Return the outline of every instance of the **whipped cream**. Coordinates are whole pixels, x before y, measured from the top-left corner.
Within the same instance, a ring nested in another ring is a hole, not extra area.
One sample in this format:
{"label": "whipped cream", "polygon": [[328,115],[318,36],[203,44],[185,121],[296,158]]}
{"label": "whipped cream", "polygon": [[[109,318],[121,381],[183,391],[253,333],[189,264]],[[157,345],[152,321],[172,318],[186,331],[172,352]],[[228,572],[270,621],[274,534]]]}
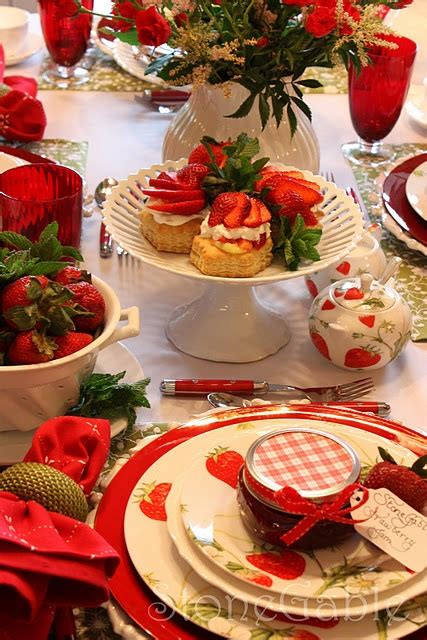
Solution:
{"label": "whipped cream", "polygon": [[266,238],[270,237],[270,223],[264,223],[257,227],[237,227],[232,229],[228,228],[221,224],[213,226],[209,226],[207,217],[202,221],[200,234],[202,238],[209,238],[214,240],[218,240],[222,237],[232,240],[243,239],[257,242],[262,234],[266,234]]}
{"label": "whipped cream", "polygon": [[207,216],[210,210],[206,207],[196,214],[187,215],[164,213],[154,210],[147,206],[144,211],[151,213],[156,223],[161,224],[165,224],[171,226],[178,226],[182,225],[191,220],[197,219],[201,220]]}

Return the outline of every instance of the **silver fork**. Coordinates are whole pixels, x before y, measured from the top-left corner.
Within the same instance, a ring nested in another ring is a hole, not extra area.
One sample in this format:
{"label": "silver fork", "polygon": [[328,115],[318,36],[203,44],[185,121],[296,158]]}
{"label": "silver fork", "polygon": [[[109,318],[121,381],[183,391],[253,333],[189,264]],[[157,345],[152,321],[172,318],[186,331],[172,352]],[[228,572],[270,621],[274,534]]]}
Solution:
{"label": "silver fork", "polygon": [[306,394],[311,401],[319,400],[323,402],[336,401],[348,401],[356,399],[368,394],[375,389],[373,378],[369,377],[340,385],[323,387],[314,387],[308,388],[290,387],[288,388],[298,390]]}
{"label": "silver fork", "polygon": [[325,178],[326,181],[331,182],[335,182],[334,173],[331,171],[322,171],[320,175]]}

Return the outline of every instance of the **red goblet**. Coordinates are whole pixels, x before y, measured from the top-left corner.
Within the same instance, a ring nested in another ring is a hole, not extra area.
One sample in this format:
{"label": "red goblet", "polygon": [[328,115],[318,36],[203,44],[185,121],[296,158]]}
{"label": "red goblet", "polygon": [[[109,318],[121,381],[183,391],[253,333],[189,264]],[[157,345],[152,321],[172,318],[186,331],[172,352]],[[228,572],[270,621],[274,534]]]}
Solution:
{"label": "red goblet", "polygon": [[390,160],[393,154],[391,148],[383,144],[382,140],[391,132],[399,117],[408,92],[412,70],[416,54],[416,43],[409,39],[404,37],[390,35],[383,35],[384,39],[398,46],[393,49],[382,47],[372,48],[369,52],[371,64],[364,67],[358,72],[354,65],[350,63],[348,78],[349,99],[350,113],[353,126],[359,137],[359,141],[343,145],[343,152],[346,157],[357,163],[367,163],[373,165],[377,165]]}
{"label": "red goblet", "polygon": [[40,163],[15,167],[0,174],[0,228],[4,231],[13,231],[24,235],[32,241],[36,241],[47,224],[57,220],[59,227],[58,237],[62,244],[79,247],[80,241],[82,218],[82,177],[72,169],[58,164],[44,164]]}
{"label": "red goblet", "polygon": [[[90,36],[93,15],[84,13],[76,13],[77,8],[73,0],[39,0],[41,26],[46,46],[55,65],[45,71],[43,77],[46,81],[60,88],[69,88],[87,81],[89,77],[87,70],[77,64],[85,54]],[[93,10],[94,0],[83,0],[82,5],[89,10]]]}

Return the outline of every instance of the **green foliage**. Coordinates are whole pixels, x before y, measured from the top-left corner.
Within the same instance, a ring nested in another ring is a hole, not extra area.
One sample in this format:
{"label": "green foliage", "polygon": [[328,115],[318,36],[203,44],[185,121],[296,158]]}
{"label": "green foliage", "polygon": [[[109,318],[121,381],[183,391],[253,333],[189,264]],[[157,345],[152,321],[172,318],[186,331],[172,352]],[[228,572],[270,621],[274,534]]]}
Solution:
{"label": "green foliage", "polygon": [[75,415],[89,417],[99,417],[114,421],[120,418],[126,418],[128,422],[128,428],[136,423],[136,408],[141,407],[149,408],[150,404],[146,396],[146,388],[150,381],[149,377],[131,384],[121,383],[126,371],[114,375],[97,373],[91,375],[81,384],[78,404],[67,411],[67,415]]}
{"label": "green foliage", "polygon": [[298,213],[292,226],[289,220],[286,216],[276,217],[274,221],[276,227],[277,235],[274,243],[273,252],[282,259],[289,270],[296,270],[300,263],[301,259],[307,259],[313,261],[320,261],[320,256],[316,247],[320,240],[322,233],[321,228],[306,227],[302,216]]}

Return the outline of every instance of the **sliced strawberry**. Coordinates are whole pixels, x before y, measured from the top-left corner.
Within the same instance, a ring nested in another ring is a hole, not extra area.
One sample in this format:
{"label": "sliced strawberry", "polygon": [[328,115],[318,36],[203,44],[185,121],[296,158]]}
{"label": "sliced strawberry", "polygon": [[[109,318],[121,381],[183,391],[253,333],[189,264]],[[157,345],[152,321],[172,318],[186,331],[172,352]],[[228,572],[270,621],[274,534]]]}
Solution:
{"label": "sliced strawberry", "polygon": [[248,252],[252,250],[253,246],[252,242],[248,240],[241,238],[237,240],[237,244],[242,251]]}
{"label": "sliced strawberry", "polygon": [[319,203],[323,200],[323,196],[317,191],[295,180],[281,176],[277,177],[274,186],[269,183],[276,177],[273,177],[266,181],[266,186],[272,186],[271,190],[267,195],[266,199],[269,204],[281,204],[281,199],[290,191],[292,191],[299,194],[305,204],[309,207],[313,206]]}
{"label": "sliced strawberry", "polygon": [[264,187],[265,180],[272,174],[280,173],[282,171],[281,170],[273,165],[267,165],[260,171],[260,175],[262,176],[254,185],[254,190],[259,191],[261,191]]}
{"label": "sliced strawberry", "polygon": [[259,240],[257,241],[252,241],[253,247],[254,249],[258,250],[262,248],[265,245],[267,237],[265,233],[263,233],[262,235],[261,233]]}
{"label": "sliced strawberry", "polygon": [[181,191],[160,189],[156,190],[143,189],[143,193],[153,198],[157,198],[169,202],[179,202],[196,200],[200,200],[204,199],[205,195],[203,191],[199,189]]}
{"label": "sliced strawberry", "polygon": [[[189,156],[188,161],[190,163],[210,164],[212,161],[210,155],[207,150],[204,144],[199,144],[192,150]],[[228,142],[222,142],[210,145],[213,154],[215,159],[215,163],[221,168],[226,164],[227,156],[222,152],[223,147],[228,145]]]}
{"label": "sliced strawberry", "polygon": [[158,174],[158,178],[174,182],[176,178],[176,174],[175,172],[169,173],[165,172],[161,172]]}
{"label": "sliced strawberry", "polygon": [[249,227],[257,227],[271,220],[271,215],[269,211],[265,205],[260,201],[254,198],[250,198],[251,206],[249,214],[243,221],[243,225]]}
{"label": "sliced strawberry", "polygon": [[314,227],[318,225],[318,218],[315,213],[314,213],[310,211],[306,212],[304,211],[303,210],[302,215],[304,222],[304,224],[308,227]]}
{"label": "sliced strawberry", "polygon": [[189,189],[199,188],[204,178],[209,172],[208,167],[203,164],[199,163],[191,163],[178,170],[176,175],[178,183],[185,185]]}
{"label": "sliced strawberry", "polygon": [[156,188],[162,189],[183,191],[188,190],[186,186],[174,181],[157,178],[151,178],[149,181],[149,185]]}
{"label": "sliced strawberry", "polygon": [[296,171],[291,170],[293,171],[283,171],[282,173],[287,176],[291,178],[301,179],[304,180],[304,176],[302,172],[295,170]]}
{"label": "sliced strawberry", "polygon": [[176,214],[183,215],[192,215],[197,213],[203,209],[205,205],[205,200],[193,200],[195,201],[173,202],[168,203],[164,202],[160,203],[150,204],[150,208],[157,211],[164,213]]}
{"label": "sliced strawberry", "polygon": [[[275,204],[278,208],[276,214],[280,216],[286,216],[292,221],[294,220],[297,214],[308,215],[310,211],[300,194],[299,194],[294,191],[290,191],[286,192],[282,192],[273,196]],[[270,203],[270,193],[265,199]]]}
{"label": "sliced strawberry", "polygon": [[243,220],[246,216],[251,204],[250,198],[245,194],[241,192],[226,192],[217,196],[214,200],[208,222],[209,226],[214,226],[221,224],[229,228],[235,228],[241,226]]}

